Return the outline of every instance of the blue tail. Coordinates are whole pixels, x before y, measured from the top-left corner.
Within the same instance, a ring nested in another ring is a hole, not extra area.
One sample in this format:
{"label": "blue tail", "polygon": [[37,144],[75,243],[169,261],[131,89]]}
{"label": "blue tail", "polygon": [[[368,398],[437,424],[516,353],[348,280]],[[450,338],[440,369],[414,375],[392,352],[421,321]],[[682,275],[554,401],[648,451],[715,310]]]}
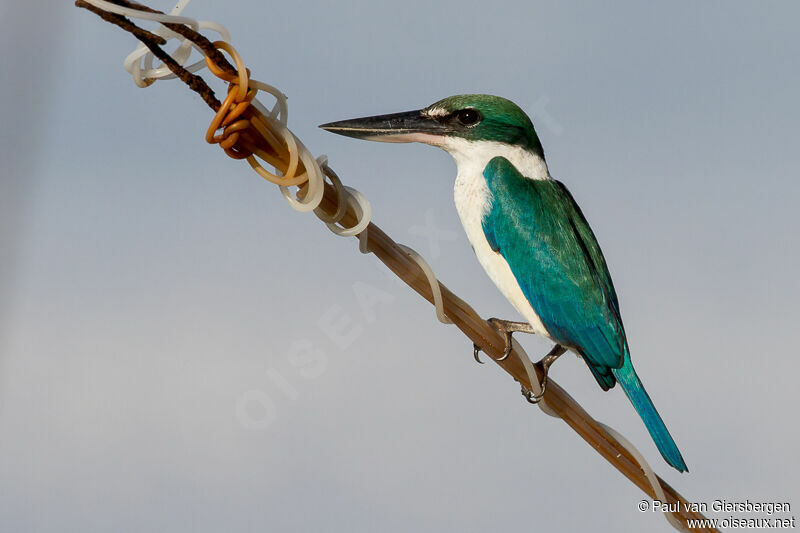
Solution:
{"label": "blue tail", "polygon": [[688,472],[686,465],[675,443],[638,377],[631,363],[629,355],[626,350],[623,367],[611,370],[643,421],[658,449],[667,462],[680,472]]}

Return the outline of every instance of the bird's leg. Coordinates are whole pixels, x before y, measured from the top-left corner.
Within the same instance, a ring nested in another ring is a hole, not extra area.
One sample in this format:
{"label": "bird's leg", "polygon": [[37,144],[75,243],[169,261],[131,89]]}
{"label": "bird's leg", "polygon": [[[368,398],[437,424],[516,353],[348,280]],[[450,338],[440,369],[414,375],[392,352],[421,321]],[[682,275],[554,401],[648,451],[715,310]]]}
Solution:
{"label": "bird's leg", "polygon": [[[517,332],[536,334],[532,327],[528,322],[520,322],[504,320],[492,317],[486,320],[491,324],[505,337],[505,343],[504,354],[495,361],[501,361],[507,358],[511,351],[512,347],[512,333]],[[479,358],[480,347],[476,344],[473,344],[474,349],[473,353],[476,361],[481,364],[484,364]]]}
{"label": "bird's leg", "polygon": [[556,344],[551,351],[540,360],[535,365],[541,369],[543,373],[543,377],[540,384],[541,393],[537,395],[530,391],[522,387],[522,393],[526,400],[531,403],[538,403],[544,396],[548,379],[548,373],[550,366],[568,349],[558,344]]}

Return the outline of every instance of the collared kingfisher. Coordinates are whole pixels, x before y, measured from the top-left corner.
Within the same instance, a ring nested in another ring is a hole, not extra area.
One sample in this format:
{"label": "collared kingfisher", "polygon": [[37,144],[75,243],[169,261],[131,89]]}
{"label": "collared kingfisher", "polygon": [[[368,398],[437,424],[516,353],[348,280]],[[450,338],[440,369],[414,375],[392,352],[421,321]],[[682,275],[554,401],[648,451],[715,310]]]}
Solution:
{"label": "collared kingfisher", "polygon": [[506,336],[505,358],[511,350],[511,333],[522,332],[543,335],[555,343],[553,350],[537,363],[544,373],[543,388],[550,364],[568,349],[581,356],[604,391],[619,383],[643,421],[666,462],[683,473],[688,469],[675,443],[632,366],[616,293],[602,251],[583,213],[564,184],[551,178],[540,141],[530,118],[513,102],[496,96],[473,94],[448,97],[420,110],[332,122],[320,128],[354,138],[386,142],[419,142],[439,147],[450,153],[457,165],[454,195],[458,215],[478,260],[497,287],[525,319],[524,323],[490,318],[490,322]]}

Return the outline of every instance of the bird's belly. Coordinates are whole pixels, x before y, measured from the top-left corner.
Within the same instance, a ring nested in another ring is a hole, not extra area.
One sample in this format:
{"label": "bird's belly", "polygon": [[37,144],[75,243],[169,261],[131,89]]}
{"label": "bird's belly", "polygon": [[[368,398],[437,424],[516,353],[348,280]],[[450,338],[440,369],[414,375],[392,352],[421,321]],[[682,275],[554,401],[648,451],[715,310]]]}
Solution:
{"label": "bird's belly", "polygon": [[528,301],[508,264],[502,255],[492,250],[485,236],[481,222],[486,206],[488,190],[484,190],[485,184],[481,175],[479,179],[466,179],[462,174],[456,180],[455,197],[457,210],[466,234],[480,263],[490,278],[502,293],[533,328],[536,334],[551,338],[539,316]]}

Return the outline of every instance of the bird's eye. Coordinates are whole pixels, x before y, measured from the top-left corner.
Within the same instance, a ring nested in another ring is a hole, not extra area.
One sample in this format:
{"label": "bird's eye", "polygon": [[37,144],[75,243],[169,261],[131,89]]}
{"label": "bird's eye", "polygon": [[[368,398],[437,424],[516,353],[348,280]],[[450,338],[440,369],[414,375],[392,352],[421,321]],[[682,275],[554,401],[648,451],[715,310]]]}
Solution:
{"label": "bird's eye", "polygon": [[473,109],[462,109],[457,112],[456,115],[457,120],[463,125],[467,126],[471,126],[478,123],[481,118],[480,114],[477,110]]}

